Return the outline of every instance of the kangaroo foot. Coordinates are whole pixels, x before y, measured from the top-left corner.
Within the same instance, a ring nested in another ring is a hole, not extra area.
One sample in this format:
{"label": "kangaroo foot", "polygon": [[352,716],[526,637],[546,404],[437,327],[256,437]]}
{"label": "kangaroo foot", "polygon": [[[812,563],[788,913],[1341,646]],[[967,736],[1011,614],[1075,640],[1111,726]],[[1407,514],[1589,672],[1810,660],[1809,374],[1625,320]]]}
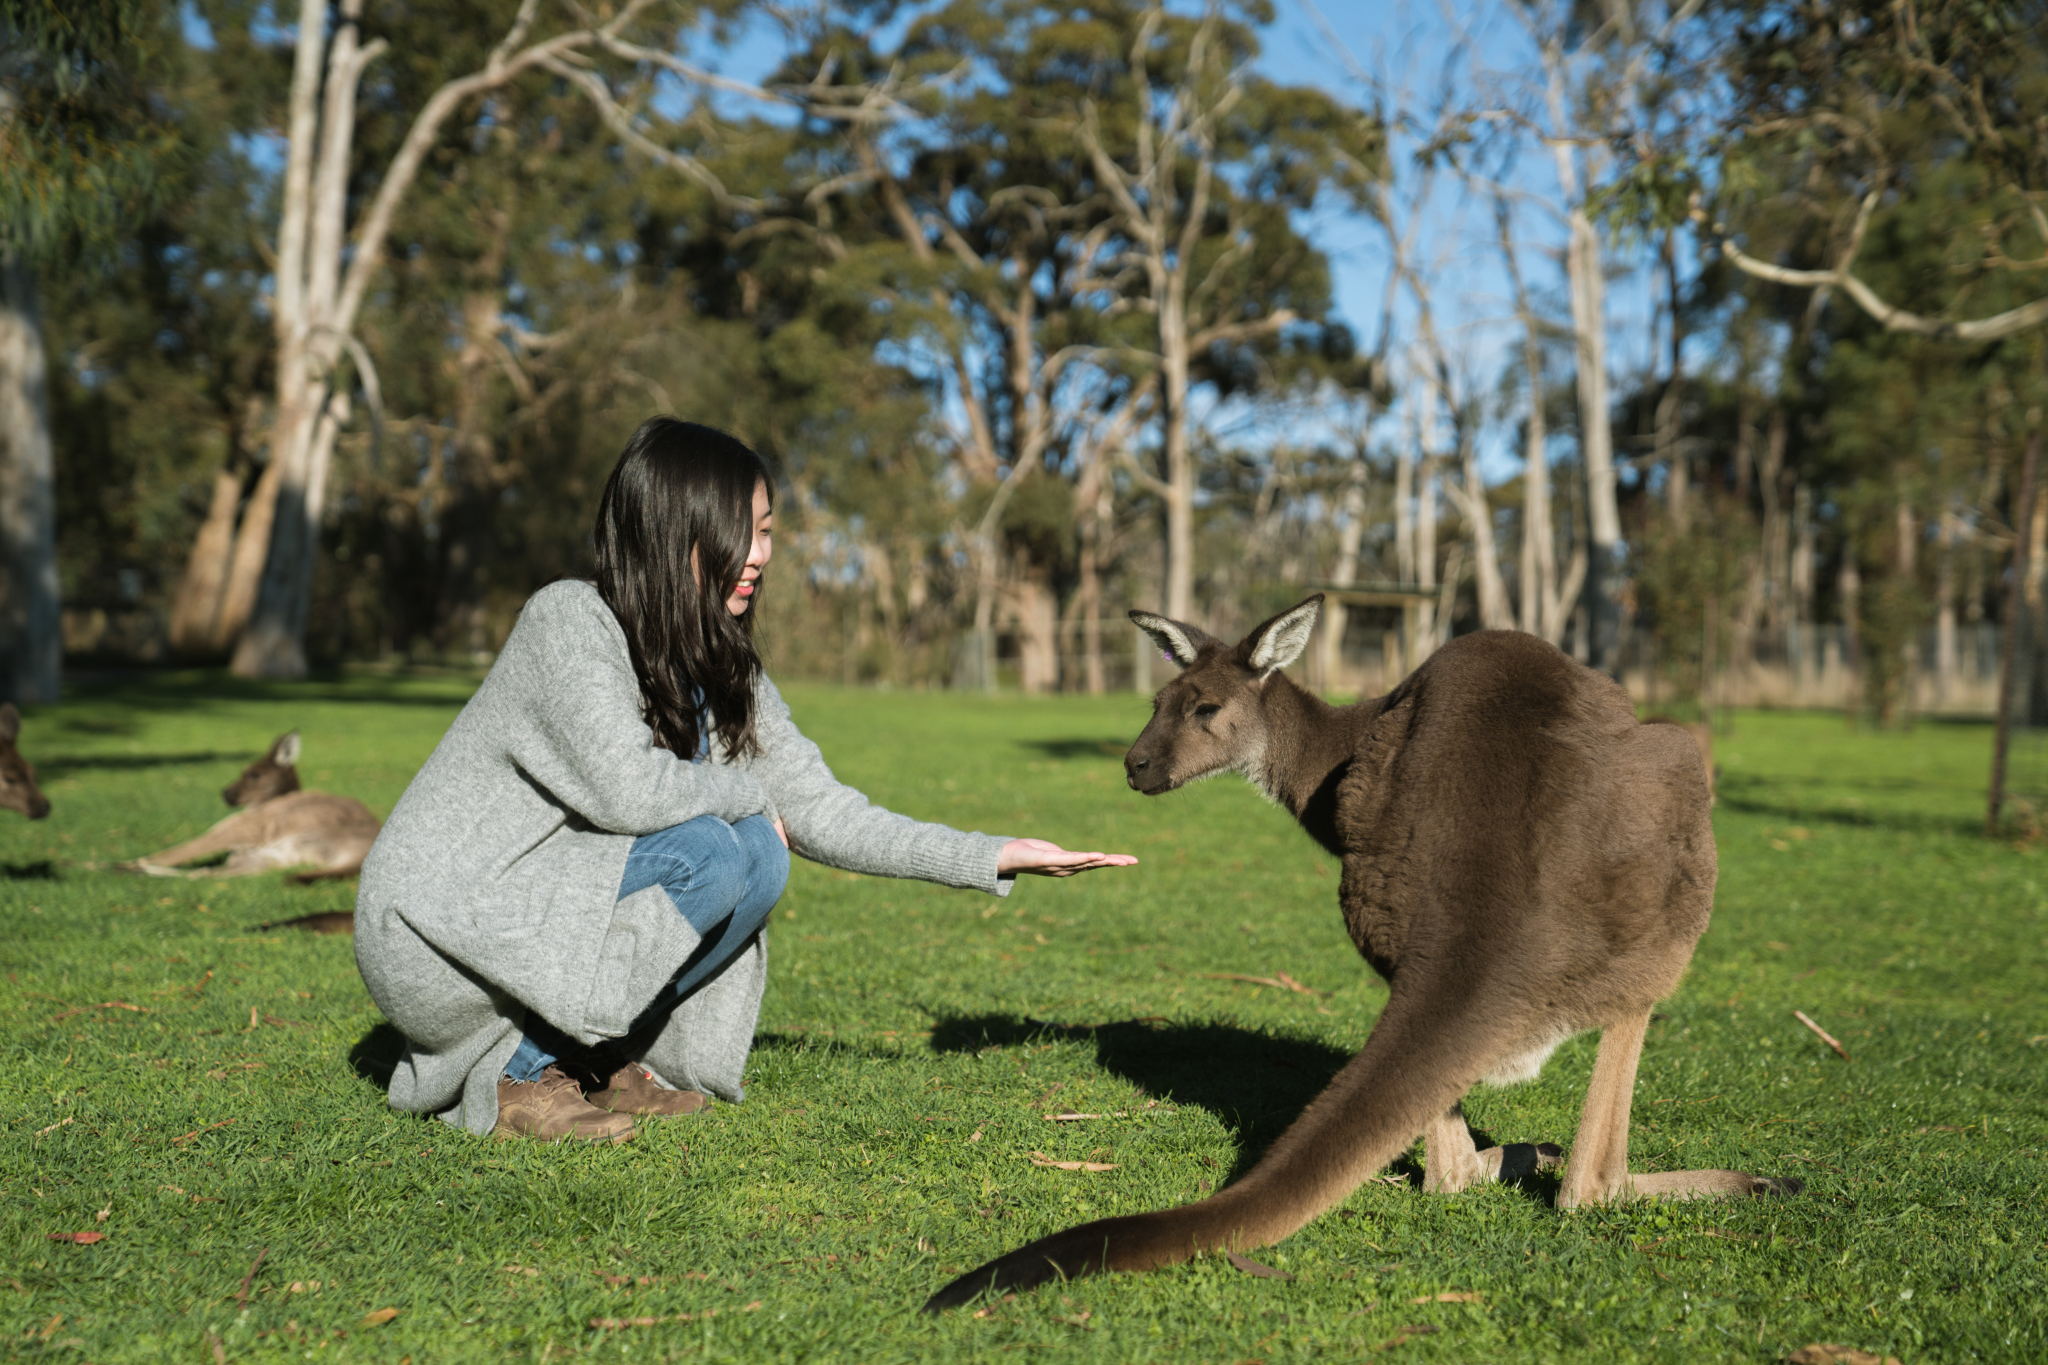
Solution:
{"label": "kangaroo foot", "polygon": [[1756,1176],[1736,1170],[1703,1170],[1651,1173],[1624,1173],[1622,1180],[1603,1187],[1589,1189],[1569,1178],[1557,1201],[1559,1208],[1624,1202],[1633,1199],[1690,1200],[1721,1200],[1755,1197],[1791,1197],[1803,1191],[1803,1182],[1796,1178]]}
{"label": "kangaroo foot", "polygon": [[1677,1199],[1722,1199],[1748,1197],[1790,1197],[1803,1191],[1803,1182],[1796,1178],[1758,1176],[1734,1170],[1696,1170],[1688,1171],[1629,1175],[1628,1194],[1639,1198]]}

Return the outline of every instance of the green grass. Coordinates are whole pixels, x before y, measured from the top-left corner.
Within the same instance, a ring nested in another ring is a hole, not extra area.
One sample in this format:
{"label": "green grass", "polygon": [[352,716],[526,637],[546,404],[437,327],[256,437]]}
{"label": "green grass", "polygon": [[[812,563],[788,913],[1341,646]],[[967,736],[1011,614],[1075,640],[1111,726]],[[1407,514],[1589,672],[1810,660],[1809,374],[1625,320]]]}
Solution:
{"label": "green grass", "polygon": [[[1827,1340],[1917,1361],[2048,1359],[2043,1063],[2048,1061],[2048,861],[1977,837],[1987,730],[1929,724],[1908,735],[1850,735],[1834,717],[1746,714],[1720,745],[1722,879],[1716,920],[1643,1055],[1632,1152],[1638,1170],[1726,1164],[1809,1180],[1799,1200],[1555,1212],[1541,1189],[1489,1188],[1446,1199],[1379,1182],[1261,1258],[1294,1278],[1255,1279],[1214,1258],[1158,1274],[1092,1279],[934,1321],[913,1311],[952,1272],[1076,1220],[1180,1202],[1244,1170],[1362,1041],[1385,995],[1341,931],[1333,862],[1236,778],[1150,801],[1124,790],[1117,760],[1146,713],[1139,699],[1023,700],[790,689],[797,715],[845,778],[912,815],[1139,854],[1136,870],[1024,884],[1007,900],[799,866],[772,928],[772,971],[744,1104],[646,1129],[634,1144],[603,1151],[489,1142],[386,1109],[376,1076],[395,1043],[356,979],[348,939],[256,932],[256,924],[350,906],[349,886],[152,880],[87,867],[169,845],[219,817],[218,789],[279,730],[302,728],[308,782],[389,808],[466,693],[460,678],[245,688],[191,675],[94,693],[30,714],[22,738],[56,808],[45,823],[0,819],[0,1123],[0,1351],[59,1360],[541,1360],[576,1354],[628,1359],[1059,1360],[1767,1361]],[[1594,1047],[1584,1038],[1564,1047],[1535,1084],[1474,1094],[1468,1117],[1501,1140],[1570,1140]],[[1312,997],[1210,976],[1285,972],[1329,995]],[[1836,1033],[1856,1060],[1844,1064],[1790,1016],[1799,1007]],[[1113,1163],[1100,1174],[1034,1167],[1030,1153]],[[1055,1125],[1055,1108],[1123,1116]],[[91,1230],[97,1245],[57,1244],[47,1234]]]}

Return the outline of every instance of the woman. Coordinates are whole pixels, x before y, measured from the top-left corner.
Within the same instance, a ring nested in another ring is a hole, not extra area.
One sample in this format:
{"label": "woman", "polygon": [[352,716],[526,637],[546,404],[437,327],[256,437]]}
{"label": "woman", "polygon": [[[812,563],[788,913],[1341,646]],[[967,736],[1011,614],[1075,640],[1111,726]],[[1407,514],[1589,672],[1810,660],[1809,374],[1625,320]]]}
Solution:
{"label": "woman", "polygon": [[765,977],[761,928],[785,884],[790,849],[831,866],[1005,894],[1020,871],[1061,876],[1136,859],[950,829],[889,813],[835,779],[762,671],[752,642],[753,610],[771,552],[771,482],[759,456],[729,435],[660,417],[635,432],[604,488],[595,535],[597,581],[559,581],[532,596],[492,670],[393,810],[362,868],[356,916],[357,961],[372,997],[408,1042],[390,1085],[390,1104],[488,1134],[622,1142],[638,1118],[684,1114],[707,1106],[709,1094],[737,1102]]}

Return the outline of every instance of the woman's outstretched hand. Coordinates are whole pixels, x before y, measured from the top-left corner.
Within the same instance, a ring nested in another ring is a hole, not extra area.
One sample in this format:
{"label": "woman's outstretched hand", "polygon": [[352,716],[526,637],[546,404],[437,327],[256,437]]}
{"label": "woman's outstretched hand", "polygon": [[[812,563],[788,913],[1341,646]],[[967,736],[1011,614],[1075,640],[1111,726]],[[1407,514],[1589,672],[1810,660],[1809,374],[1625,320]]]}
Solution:
{"label": "woman's outstretched hand", "polygon": [[998,855],[998,874],[1003,875],[1019,873],[1064,877],[1092,869],[1135,865],[1137,859],[1132,855],[1068,851],[1049,841],[1032,838],[1017,838],[1005,845]]}

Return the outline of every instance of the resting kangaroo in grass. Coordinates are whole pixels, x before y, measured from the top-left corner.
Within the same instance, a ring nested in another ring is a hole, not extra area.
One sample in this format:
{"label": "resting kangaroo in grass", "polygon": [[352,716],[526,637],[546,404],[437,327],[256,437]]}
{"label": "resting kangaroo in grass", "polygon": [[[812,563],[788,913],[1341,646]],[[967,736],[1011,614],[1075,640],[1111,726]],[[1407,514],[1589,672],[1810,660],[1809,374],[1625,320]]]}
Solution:
{"label": "resting kangaroo in grass", "polygon": [[0,809],[12,809],[32,820],[44,819],[50,812],[50,803],[37,786],[33,766],[22,757],[16,747],[21,721],[20,714],[13,703],[0,704]]}
{"label": "resting kangaroo in grass", "polygon": [[1628,1124],[1637,1062],[1654,1003],[1675,987],[1708,921],[1717,873],[1705,772],[1691,738],[1673,725],[1640,725],[1622,688],[1529,634],[1489,631],[1452,640],[1388,696],[1341,708],[1322,703],[1279,672],[1305,649],[1321,603],[1319,595],[1261,625],[1233,648],[1186,624],[1138,611],[1129,615],[1184,671],[1156,695],[1154,716],[1125,759],[1129,786],[1151,796],[1230,769],[1244,773],[1343,863],[1339,903],[1357,948],[1390,986],[1390,997],[1362,1050],[1238,1183],[1181,1208],[1100,1220],[1045,1237],[960,1277],[931,1298],[928,1311],[961,1305],[987,1290],[1025,1289],[1054,1277],[1168,1266],[1213,1249],[1246,1250],[1287,1238],[1424,1135],[1427,1190],[1446,1193],[1558,1161],[1555,1146],[1475,1149],[1460,1106],[1475,1083],[1528,1081],[1562,1040],[1598,1028],[1601,1045],[1557,1203],[1562,1208],[1640,1197],[1722,1197],[1796,1192],[1798,1184],[1722,1169],[1631,1175],[1627,1165]]}
{"label": "resting kangaroo in grass", "polygon": [[[294,730],[278,738],[263,757],[253,763],[221,793],[227,804],[247,808],[224,819],[196,839],[136,860],[138,870],[164,876],[241,876],[275,869],[304,868],[308,878],[354,876],[382,825],[369,809],[351,798],[301,790],[295,764],[300,751],[300,736]],[[230,855],[219,868],[179,873],[179,865],[224,853]]]}

